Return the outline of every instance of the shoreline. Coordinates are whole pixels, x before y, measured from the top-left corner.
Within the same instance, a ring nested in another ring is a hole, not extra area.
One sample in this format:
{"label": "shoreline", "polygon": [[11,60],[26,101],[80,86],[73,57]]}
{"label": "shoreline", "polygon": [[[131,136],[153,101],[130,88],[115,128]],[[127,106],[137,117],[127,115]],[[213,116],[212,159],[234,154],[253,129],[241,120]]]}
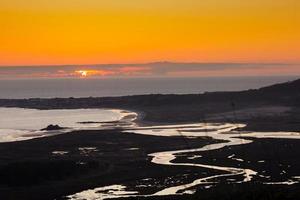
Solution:
{"label": "shoreline", "polygon": [[[0,107],[1,114],[4,120],[1,121],[0,126],[0,143],[27,140],[43,137],[49,137],[61,134],[67,134],[73,131],[80,130],[105,129],[129,126],[134,125],[134,121],[136,117],[136,113],[118,109],[107,109],[109,108],[101,109],[66,109],[44,110],[20,108],[4,108]],[[49,125],[57,125],[64,128],[58,130],[42,130]],[[14,121],[18,121],[18,125],[15,125]],[[113,123],[106,124],[112,120]]]}
{"label": "shoreline", "polygon": [[[25,99],[0,99],[0,107],[15,107],[45,109],[60,109],[107,108],[131,110],[139,113],[138,123],[152,125],[156,123],[166,124],[171,123],[183,123],[207,121],[231,122],[253,124],[252,128],[258,130],[263,127],[267,130],[281,129],[283,131],[287,131],[300,130],[300,101],[299,97],[300,79],[297,80],[273,85],[257,89],[232,92],[208,92],[200,94],[191,94],[181,95],[171,94],[167,95],[157,94],[142,95],[115,97],[98,97],[76,98],[53,98],[45,99],[41,98]],[[278,123],[271,123],[275,121],[279,121],[282,127],[277,126],[273,129],[271,125],[277,125]],[[266,122],[266,126],[255,126],[261,121]],[[234,116],[236,112],[237,117]]]}
{"label": "shoreline", "polygon": [[[252,190],[258,190],[257,194],[263,194],[260,200],[272,197],[276,200],[286,196],[296,199],[300,197],[299,169],[300,165],[299,154],[300,136],[299,132],[300,128],[299,89],[300,81],[254,90],[238,92],[211,93],[199,95],[150,95],[114,98],[54,99],[0,100],[0,106],[8,106],[34,107],[43,110],[56,109],[111,109],[118,110],[123,117],[118,122],[114,121],[104,124],[104,129],[75,130],[70,133],[10,143],[0,143],[0,199],[46,199],[65,199],[65,197],[82,191],[100,188],[97,194],[113,193],[135,195],[134,192],[144,195],[144,199],[196,199],[201,196],[202,200],[213,199],[222,199],[227,192],[239,200],[252,199]],[[241,183],[248,168],[256,173],[248,183]],[[81,125],[99,125],[97,121],[86,118]],[[224,175],[223,168],[228,168],[243,174]],[[148,196],[160,192],[168,191],[168,196]],[[174,186],[181,195],[173,195],[169,192]],[[236,129],[229,128],[239,124],[244,126]],[[201,179],[207,181],[202,185],[192,183],[202,183]],[[112,188],[100,190],[108,186]],[[246,139],[254,141],[247,143]],[[213,177],[209,181],[206,177]]]}
{"label": "shoreline", "polygon": [[[104,161],[101,154],[108,151],[108,149],[113,148],[111,145],[122,145],[130,143],[134,144],[127,147],[123,147],[122,151],[116,151],[111,149],[109,154],[112,154],[108,157],[103,157],[106,159],[112,159],[116,157],[122,160],[123,166],[126,162],[127,167],[125,169],[129,170],[133,167],[134,168],[139,166],[139,164],[133,164],[143,162],[143,166],[154,166],[162,169],[166,169],[170,170],[173,167],[177,174],[188,174],[192,173],[185,170],[192,170],[188,166],[162,166],[160,165],[156,166],[153,162],[151,165],[150,159],[148,155],[152,153],[159,152],[163,152],[162,149],[158,150],[157,148],[170,148],[168,149],[164,149],[169,151],[180,150],[193,147],[198,148],[202,145],[208,141],[211,143],[221,142],[215,139],[207,138],[208,135],[204,132],[203,138],[191,138],[187,137],[183,140],[181,135],[176,133],[175,137],[154,136],[146,135],[135,134],[129,133],[136,131],[143,130],[143,126],[141,129],[129,129],[125,135],[123,130],[114,129],[102,130],[80,130],[74,131],[69,134],[64,134],[46,138],[40,138],[19,142],[13,142],[14,146],[30,144],[35,144],[26,147],[32,149],[38,148],[37,145],[44,144],[42,147],[48,149],[44,145],[52,141],[56,141],[54,146],[61,146],[57,149],[49,149],[47,158],[44,162],[53,162],[50,160],[57,160],[57,162],[65,162],[64,160],[67,158],[72,160],[74,159],[76,160],[79,155],[83,160],[90,159],[95,159],[94,155],[90,158],[84,156],[79,153],[74,155],[74,150],[66,149],[61,148],[61,147],[64,142],[65,141],[60,139],[65,137],[66,141],[72,140],[74,142],[70,147],[85,148],[97,148],[95,152],[91,149],[91,155],[97,154],[100,160]],[[102,175],[97,172],[98,176],[106,179],[92,186],[78,185],[76,190],[70,188],[70,192],[66,192],[66,188],[63,193],[74,194],[74,192],[84,190],[85,187],[90,188],[96,188],[100,185],[106,186],[110,183],[116,184],[117,183],[122,183],[122,177],[108,178],[112,176],[117,176],[118,173],[122,173],[118,170],[124,170],[124,166],[120,168],[119,164],[113,164],[115,169],[112,171],[108,170],[107,174],[102,174]],[[128,156],[132,157],[136,154],[142,155],[143,159],[132,158],[132,161],[121,159],[121,157],[126,151]],[[153,148],[153,150],[145,152],[143,144],[140,144],[141,141],[147,141],[149,147]],[[197,179],[197,176],[193,175],[186,180],[182,180],[182,184],[188,184],[193,180]],[[176,125],[173,124],[171,125],[163,124],[165,125],[158,124],[160,125],[155,124],[159,127],[168,127],[167,130],[171,131],[172,127]],[[52,152],[56,151],[63,152],[68,152],[68,153],[61,155],[53,157]],[[161,146],[156,143],[159,141],[160,142],[163,140],[171,141],[166,145]],[[148,175],[146,178],[150,176],[152,178],[158,175],[161,176],[159,171],[154,170],[152,175]],[[201,168],[202,171],[208,171],[213,176],[216,172],[209,169],[205,169]],[[2,152],[8,151],[4,149],[8,147],[5,143],[0,144],[0,149],[5,147]],[[87,141],[87,145],[81,145],[78,147],[78,143],[81,141]],[[116,161],[109,160],[111,161],[106,160],[105,162],[109,166]],[[140,138],[136,140],[134,139],[127,139],[123,141],[122,137],[128,137],[133,138]],[[1,159],[1,153],[0,156],[0,168],[5,165]],[[27,154],[25,154],[22,160],[33,153],[27,152],[29,153],[23,152]],[[158,140],[155,142],[148,141],[150,137],[156,140]],[[129,174],[130,179],[134,178],[133,172]],[[100,146],[94,144],[96,142],[104,143]],[[189,129],[186,125],[182,125],[176,124],[180,127],[185,127]],[[83,139],[76,139],[79,133]],[[143,118],[137,116],[136,120],[142,120]],[[11,157],[12,161],[15,161],[19,159]],[[196,168],[191,171],[196,172],[200,170]],[[133,183],[130,183],[129,188],[134,189],[133,185],[130,186]],[[155,190],[150,188],[145,190],[147,191]],[[208,175],[204,176],[203,175],[199,177],[205,178]],[[137,168],[134,172],[137,173],[137,170],[142,170]],[[137,179],[141,179],[141,173]],[[38,160],[45,160],[40,158],[35,159]],[[0,183],[0,194],[2,192]],[[59,196],[55,196],[55,198],[59,199]],[[178,162],[178,158],[176,158],[176,163]],[[93,161],[84,161],[88,163]],[[16,153],[20,154],[17,149]],[[153,198],[161,198],[159,197],[150,197]],[[166,147],[172,144],[173,146]],[[13,162],[10,164],[14,166]],[[40,191],[38,188],[36,192]],[[238,133],[236,137],[239,137]],[[237,146],[243,146],[242,144]],[[102,167],[106,167],[101,164]],[[20,194],[25,195],[21,192]],[[134,118],[130,118],[131,120]],[[145,126],[148,127],[149,130],[149,126]],[[196,159],[196,161],[200,159]],[[96,138],[103,138],[99,139]],[[187,143],[185,142],[190,141]],[[94,170],[91,171],[95,172]],[[81,189],[78,188],[82,187]],[[163,172],[166,173],[166,171]],[[68,179],[65,180],[68,181]]]}

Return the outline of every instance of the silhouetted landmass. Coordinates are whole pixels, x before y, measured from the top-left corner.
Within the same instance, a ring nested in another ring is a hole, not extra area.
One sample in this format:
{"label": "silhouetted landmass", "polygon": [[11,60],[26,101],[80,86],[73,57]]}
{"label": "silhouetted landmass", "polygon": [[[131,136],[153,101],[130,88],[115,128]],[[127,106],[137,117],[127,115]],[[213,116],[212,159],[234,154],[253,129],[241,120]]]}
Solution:
{"label": "silhouetted landmass", "polygon": [[[266,116],[267,113],[260,111],[250,119],[243,119],[238,116],[229,120],[236,122],[247,122],[250,128],[257,130],[263,128],[266,130],[300,130],[300,79],[294,81],[251,90],[236,92],[209,92],[201,94],[175,95],[177,94],[163,95],[159,94],[116,97],[109,97],[69,98],[63,98],[41,99],[37,98],[31,99],[0,99],[0,106],[4,107],[18,107],[44,109],[61,109],[90,108],[116,108],[140,111],[144,113],[143,121],[164,123],[183,122],[195,122],[207,120],[216,121],[228,121],[226,118],[212,119],[210,115],[247,109],[275,106],[291,107],[290,111],[285,113],[285,115],[278,115],[274,117],[271,115]],[[257,123],[264,121],[266,125],[257,127]],[[279,124],[273,123],[273,120],[282,122]]]}
{"label": "silhouetted landmass", "polygon": [[80,163],[73,160],[44,160],[34,160],[16,161],[5,165],[0,167],[0,185],[3,185],[11,187],[20,186],[25,186],[36,185],[41,184],[48,181],[58,181],[63,180],[69,178],[73,176],[78,176],[82,174],[88,173],[88,171],[94,169],[98,170],[105,169],[106,166],[102,166],[96,161],[91,160],[83,164]]}
{"label": "silhouetted landmass", "polygon": [[45,128],[44,128],[40,130],[45,131],[60,130],[65,128],[58,126],[60,125],[55,125],[51,124],[49,125]]}
{"label": "silhouetted landmass", "polygon": [[219,104],[221,105],[226,104],[230,105],[233,101],[238,108],[247,107],[248,104],[253,105],[261,105],[270,104],[294,106],[300,106],[300,79],[293,81],[275,85],[258,89],[236,92],[209,92],[201,94],[196,94],[178,95],[174,94],[166,95],[157,94],[149,95],[141,95],[117,97],[100,97],[78,98],[62,98],[42,99],[38,98],[28,99],[0,99],[0,106],[13,107],[36,108],[40,109],[81,108],[96,108],[109,107],[130,108],[157,107],[176,105],[176,106],[183,105],[199,105]]}
{"label": "silhouetted landmass", "polygon": [[[170,177],[181,183],[188,183],[200,177],[220,173],[209,169],[202,168],[158,165],[151,163],[148,153],[170,150],[200,147],[210,143],[219,142],[208,138],[196,139],[192,138],[151,136],[123,133],[118,130],[102,130],[97,131],[77,131],[67,134],[10,143],[0,143],[0,199],[46,199],[63,199],[63,196],[76,193],[83,190],[111,184],[122,183],[129,187],[135,185],[137,180],[148,178],[154,178],[157,184],[165,184],[165,178]],[[45,109],[102,108],[119,108],[136,110],[143,112],[145,117],[141,123],[157,122],[162,123],[168,122],[221,121],[246,122],[248,130],[285,130],[300,131],[300,80],[289,82],[259,89],[236,92],[216,92],[188,95],[146,95],[119,97],[93,98],[64,98],[42,99],[0,99],[0,106]],[[236,161],[225,159],[234,152],[240,158],[248,162],[243,162],[242,166],[252,168],[258,171],[266,170],[276,182],[287,176],[298,176],[299,162],[299,140],[275,139],[256,139],[250,144],[233,146],[203,153],[201,162],[227,166],[236,166]],[[225,182],[209,189],[199,186],[195,195],[140,198],[145,199],[192,200],[196,199],[209,200],[227,200],[231,199],[244,200],[295,200],[300,198],[300,188],[299,183],[287,186],[277,185],[264,185],[260,183],[260,177],[256,176],[251,183],[239,184],[229,184]],[[144,192],[156,192],[159,186],[146,187]],[[79,149],[86,147],[95,147],[97,151],[86,152]],[[263,164],[257,162],[261,155],[265,161]],[[61,155],[53,153],[61,151],[66,153]],[[283,170],[288,173],[284,175],[280,174]],[[87,121],[81,123],[95,123]],[[251,117],[244,115],[250,113]],[[185,179],[184,174],[189,174]]]}

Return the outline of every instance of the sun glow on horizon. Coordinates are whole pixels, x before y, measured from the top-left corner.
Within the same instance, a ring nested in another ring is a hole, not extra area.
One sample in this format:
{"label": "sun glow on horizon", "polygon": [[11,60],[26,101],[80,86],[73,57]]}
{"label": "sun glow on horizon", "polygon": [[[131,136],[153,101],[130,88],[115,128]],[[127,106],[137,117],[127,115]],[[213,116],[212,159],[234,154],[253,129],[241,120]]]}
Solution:
{"label": "sun glow on horizon", "polygon": [[87,77],[88,75],[88,71],[84,70],[78,70],[80,71],[76,71],[74,72],[78,74],[82,77]]}
{"label": "sun glow on horizon", "polygon": [[77,70],[75,71],[75,75],[76,75],[82,78],[90,77],[95,76],[110,76],[115,74],[117,72],[115,72],[111,70],[104,70],[98,69],[100,70]]}
{"label": "sun glow on horizon", "polygon": [[25,66],[13,67],[0,67],[0,79],[23,78],[27,79],[36,78],[92,78],[115,77],[119,78],[134,77],[144,77],[142,78],[151,77],[208,77],[253,76],[263,76],[270,75],[274,76],[278,75],[285,76],[289,76],[300,75],[300,64],[277,63],[200,63],[173,63],[164,62],[160,63],[136,64],[125,65],[127,64],[105,65],[63,66],[23,67]]}
{"label": "sun glow on horizon", "polygon": [[[73,1],[69,0],[51,1],[32,0],[28,1],[16,0],[5,0],[0,2],[0,66],[14,66],[43,65],[81,65],[86,68],[76,68],[71,71],[71,76],[82,77],[105,76],[124,76],[146,74],[151,74],[151,70],[142,66],[130,66],[126,68],[115,70],[104,68],[95,70],[87,65],[100,64],[125,64],[157,62],[167,60],[172,62],[231,63],[300,63],[300,11],[300,0],[253,0],[249,1],[233,0],[213,0],[209,1],[185,0],[154,0],[150,1],[130,0],[117,0],[101,1],[97,0]],[[228,75],[232,72],[225,71],[219,72]],[[58,74],[63,76],[64,72]]]}

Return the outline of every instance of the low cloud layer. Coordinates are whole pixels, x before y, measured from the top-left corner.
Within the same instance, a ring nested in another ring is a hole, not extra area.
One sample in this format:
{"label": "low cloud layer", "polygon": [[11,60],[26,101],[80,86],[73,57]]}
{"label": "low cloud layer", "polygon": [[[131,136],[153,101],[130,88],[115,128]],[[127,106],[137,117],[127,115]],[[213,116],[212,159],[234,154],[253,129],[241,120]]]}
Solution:
{"label": "low cloud layer", "polygon": [[270,63],[181,63],[159,62],[157,63],[135,64],[119,64],[85,65],[63,66],[18,66],[0,67],[0,79],[36,78],[88,78],[111,77],[197,77],[220,76],[248,76],[281,75],[300,75],[300,64]]}

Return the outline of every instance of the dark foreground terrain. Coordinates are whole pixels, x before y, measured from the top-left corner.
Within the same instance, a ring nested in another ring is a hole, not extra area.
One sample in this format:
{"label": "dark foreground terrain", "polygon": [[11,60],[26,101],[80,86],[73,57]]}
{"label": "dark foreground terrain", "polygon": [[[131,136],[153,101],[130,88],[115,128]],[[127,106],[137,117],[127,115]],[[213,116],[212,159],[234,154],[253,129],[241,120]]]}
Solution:
{"label": "dark foreground terrain", "polygon": [[[150,194],[171,184],[167,180],[175,180],[179,183],[188,183],[198,178],[204,177],[222,172],[196,167],[168,166],[158,165],[151,163],[151,158],[146,154],[161,151],[199,147],[209,143],[219,142],[208,138],[196,139],[177,137],[161,137],[122,133],[118,130],[104,131],[79,131],[67,134],[12,143],[0,143],[0,199],[46,199],[61,199],[65,196],[87,189],[114,184],[123,184],[132,189],[136,184],[145,184],[145,179],[152,178],[146,183],[152,186],[140,189],[141,194]],[[77,108],[118,108],[138,110],[144,119],[138,123],[149,124],[155,123],[216,122],[241,122],[249,124],[244,130],[267,131],[300,131],[300,79],[296,81],[272,86],[264,88],[239,92],[226,92],[208,93],[196,95],[151,95],[105,98],[32,99],[14,100],[4,99],[0,100],[0,106],[46,109]],[[254,143],[224,148],[220,150],[208,151],[204,153],[202,158],[198,158],[192,161],[198,163],[216,164],[222,166],[240,166],[258,171],[260,176],[256,176],[250,183],[232,184],[228,180],[224,180],[219,184],[210,188],[197,187],[194,195],[140,198],[137,199],[214,199],[262,200],[266,199],[283,200],[287,199],[294,200],[300,199],[300,183],[289,185],[266,185],[261,182],[274,182],[285,181],[295,176],[300,176],[300,140],[276,139],[255,139]],[[233,154],[246,162],[242,162],[226,158]],[[186,157],[182,156],[174,160],[178,162],[184,162]]]}
{"label": "dark foreground terrain", "polygon": [[[46,138],[35,139],[27,141],[0,144],[0,199],[62,199],[63,196],[76,193],[86,189],[121,183],[130,188],[140,184],[149,184],[152,185],[139,191],[143,194],[150,194],[171,184],[166,180],[175,180],[179,183],[188,183],[198,178],[220,173],[222,172],[198,167],[167,166],[152,164],[147,154],[152,152],[199,147],[209,143],[219,142],[206,138],[190,139],[178,137],[163,137],[139,135],[128,133],[121,133],[117,131],[80,131]],[[273,177],[270,179],[257,176],[250,183],[238,184],[232,184],[227,180],[221,180],[220,184],[211,188],[197,187],[197,192],[193,195],[161,197],[137,198],[141,199],[252,199],[281,199],[300,199],[300,184],[286,185],[261,185],[262,180],[268,182],[282,181],[299,175],[300,163],[299,157],[300,153],[300,140],[274,139],[257,139],[254,143],[200,153],[204,157],[195,159],[193,163],[200,163],[213,164],[221,166],[239,166],[256,170],[261,175]],[[226,158],[234,153],[240,158],[246,162],[240,162]],[[52,154],[56,151],[67,151],[65,155]],[[174,162],[184,162],[186,157],[180,157]],[[259,163],[260,159],[266,162]],[[93,147],[93,149],[86,148]]]}
{"label": "dark foreground terrain", "polygon": [[[185,173],[197,172],[200,170],[190,169],[184,169],[173,167],[166,167],[152,164],[147,154],[153,152],[177,149],[183,149],[187,147],[186,140],[179,137],[172,138],[162,137],[145,136],[127,133],[121,133],[117,131],[80,131],[67,134],[44,138],[35,139],[27,141],[0,144],[0,199],[51,199],[58,198],[67,194],[71,194],[85,189],[118,183],[135,183],[136,180],[148,178],[159,179],[170,176],[178,176]],[[202,140],[194,139],[189,140],[189,147],[198,147],[213,141],[208,138]],[[68,153],[64,155],[53,154],[52,151],[67,151]],[[86,146],[96,148],[83,150]]]}
{"label": "dark foreground terrain", "polygon": [[[152,152],[199,147],[209,143],[216,142],[208,138],[198,139],[183,139],[179,137],[174,138],[137,135],[128,133],[120,133],[116,131],[80,131],[72,133],[20,142],[0,144],[0,199],[59,199],[63,196],[81,191],[85,189],[107,185],[121,183],[129,187],[144,179],[150,178],[153,180],[148,182],[153,186],[141,191],[145,194],[153,192],[169,184],[164,182],[169,176],[181,183],[187,183],[202,176],[219,173],[213,170],[190,167],[165,166],[152,164],[147,154]],[[229,166],[236,166],[241,164],[237,161],[225,159],[234,152],[239,152],[237,156],[245,160],[241,165],[260,171],[265,171],[263,175],[272,177],[272,181],[284,180],[288,177],[299,175],[300,163],[299,159],[300,153],[300,141],[296,140],[260,139],[251,144],[217,150],[201,154],[205,157],[194,159],[195,163],[205,163]],[[195,195],[167,197],[152,197],[147,199],[272,199],[299,199],[300,184],[296,184],[288,186],[261,185],[259,176],[249,184],[221,184],[208,190],[200,187]],[[52,154],[56,151],[66,151],[69,153],[62,155]],[[286,174],[279,174],[285,169]],[[259,164],[258,160],[266,160]],[[90,150],[86,147],[95,147]],[[272,150],[276,147],[275,152]]]}

